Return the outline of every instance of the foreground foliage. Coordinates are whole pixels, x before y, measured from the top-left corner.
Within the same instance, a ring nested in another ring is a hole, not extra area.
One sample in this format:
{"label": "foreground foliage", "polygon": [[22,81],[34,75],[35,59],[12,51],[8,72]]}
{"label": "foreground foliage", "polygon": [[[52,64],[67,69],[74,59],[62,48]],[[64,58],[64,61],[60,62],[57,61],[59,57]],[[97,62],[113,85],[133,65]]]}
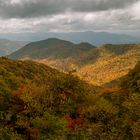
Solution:
{"label": "foreground foliage", "polygon": [[41,64],[29,61],[15,61],[4,58],[0,58],[0,139],[5,140],[43,140],[114,140],[140,140],[140,112],[139,108],[140,104],[140,63],[123,79],[118,90],[98,90],[99,93],[95,94],[96,88],[88,85],[71,74],[65,74],[61,73],[56,70]]}

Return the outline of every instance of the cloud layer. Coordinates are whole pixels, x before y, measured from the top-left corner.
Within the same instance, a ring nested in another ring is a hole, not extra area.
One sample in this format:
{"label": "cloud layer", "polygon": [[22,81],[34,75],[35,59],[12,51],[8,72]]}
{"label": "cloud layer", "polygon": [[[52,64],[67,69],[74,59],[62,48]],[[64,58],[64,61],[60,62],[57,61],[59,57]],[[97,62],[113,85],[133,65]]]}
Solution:
{"label": "cloud layer", "polygon": [[0,16],[6,18],[27,18],[44,16],[49,15],[60,14],[64,13],[68,11],[79,12],[84,12],[103,11],[113,9],[123,8],[132,4],[138,1],[139,0],[1,0],[0,3]]}
{"label": "cloud layer", "polygon": [[55,31],[81,31],[88,30],[111,31],[119,31],[138,30],[140,23],[140,0],[0,0],[0,25],[1,23],[0,31],[1,33],[6,32],[25,32],[27,31],[32,32]]}

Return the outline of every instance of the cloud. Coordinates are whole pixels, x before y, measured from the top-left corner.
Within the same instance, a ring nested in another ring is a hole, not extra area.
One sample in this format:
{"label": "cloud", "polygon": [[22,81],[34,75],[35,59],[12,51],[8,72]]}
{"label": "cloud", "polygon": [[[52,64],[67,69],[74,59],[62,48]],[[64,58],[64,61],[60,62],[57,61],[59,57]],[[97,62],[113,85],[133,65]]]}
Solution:
{"label": "cloud", "polygon": [[89,30],[98,31],[125,32],[132,31],[140,31],[139,26],[140,28],[140,0],[31,0],[0,0],[0,33],[8,33],[39,32],[60,32],[81,31],[85,31]]}
{"label": "cloud", "polygon": [[126,7],[138,1],[139,0],[0,0],[0,17],[7,18],[30,18],[37,17],[48,16],[52,15],[61,14],[69,11],[74,12],[87,12],[104,11],[112,9],[118,9]]}

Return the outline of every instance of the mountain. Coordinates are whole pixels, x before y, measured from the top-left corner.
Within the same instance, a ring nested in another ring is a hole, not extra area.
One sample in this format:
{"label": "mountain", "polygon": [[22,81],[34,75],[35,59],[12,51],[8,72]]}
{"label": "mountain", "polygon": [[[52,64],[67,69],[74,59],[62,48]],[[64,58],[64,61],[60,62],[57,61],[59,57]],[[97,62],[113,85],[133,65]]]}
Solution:
{"label": "mountain", "polygon": [[28,42],[20,41],[12,41],[5,39],[0,39],[0,56],[4,56],[8,55],[13,52],[19,49],[25,45],[29,43]]}
{"label": "mountain", "polygon": [[89,51],[90,50],[94,48],[96,48],[92,45],[87,43],[74,44],[68,41],[66,41],[54,38],[49,38],[49,39],[36,42],[30,43],[24,47],[19,50],[15,52],[10,55],[10,58],[17,59],[23,58],[36,59],[54,58],[57,59],[64,59],[68,57],[80,55],[83,52]]}
{"label": "mountain", "polygon": [[65,140],[70,140],[74,139],[87,140],[97,139],[111,140],[118,139],[123,140],[128,139],[134,140],[139,139],[139,132],[140,112],[139,108],[140,104],[140,63],[137,63],[136,67],[125,76],[120,83],[120,87],[116,90],[111,90],[100,87],[102,90],[95,92],[95,87],[92,87],[72,74],[67,74],[60,72],[45,65],[28,60],[24,61],[17,61],[8,59],[2,56],[0,59],[0,139],[3,140],[11,139],[16,140],[38,140],[45,139],[56,140],[60,139]]}
{"label": "mountain", "polygon": [[57,38],[61,38],[62,39],[71,41],[77,43],[84,42],[88,42],[95,45],[110,44],[108,43],[113,44],[126,44],[127,42],[127,44],[131,43],[129,44],[136,43],[140,43],[139,39],[138,38],[123,34],[119,34],[104,32],[99,32],[88,31],[84,32],[78,32],[66,33],[50,34],[51,37],[56,36]]}
{"label": "mountain", "polygon": [[[30,139],[57,139],[67,137],[66,140],[72,132],[73,127],[77,128],[83,126],[83,118],[80,117],[80,111],[78,114],[78,111],[82,105],[84,99],[86,94],[88,94],[91,88],[92,94],[95,94],[94,87],[93,88],[83,81],[72,75],[68,74],[62,73],[45,65],[31,61],[16,61],[1,57],[0,60],[0,122],[0,139],[17,139],[21,140]],[[71,127],[69,119],[78,122]],[[73,138],[73,136],[70,137]]]}
{"label": "mountain", "polygon": [[92,62],[86,65],[85,65],[78,70],[78,75],[82,77],[87,81],[93,84],[95,84],[102,85],[106,83],[110,83],[110,82],[120,78],[128,73],[130,69],[133,69],[138,61],[140,60],[140,46],[139,44],[123,45],[111,45],[107,44],[109,45],[104,45],[99,48],[100,52],[100,54],[98,58],[95,62]]}
{"label": "mountain", "polygon": [[129,44],[115,45],[109,44],[103,45],[99,47],[95,47],[92,45],[88,43],[84,43],[76,44],[66,41],[58,39],[52,38],[38,42],[34,42],[29,44],[17,51],[8,56],[10,57],[8,58],[17,59],[31,59],[48,65],[63,71],[76,71],[76,74],[79,76],[92,84],[97,85],[102,85],[106,83],[110,83],[110,82],[120,78],[128,73],[129,70],[133,68],[140,58],[140,45],[138,44]]}
{"label": "mountain", "polygon": [[69,32],[65,33],[57,32],[50,32],[30,33],[12,34],[8,34],[4,35],[0,34],[0,37],[7,38],[13,40],[17,39],[18,40],[32,41],[43,40],[41,39],[52,38],[58,38],[63,40],[67,40],[74,43],[87,42],[88,42],[94,45],[99,46],[97,45],[110,44],[125,44],[140,43],[140,39],[139,35],[136,37],[129,35],[113,33],[105,32],[100,32],[87,31],[83,32]]}

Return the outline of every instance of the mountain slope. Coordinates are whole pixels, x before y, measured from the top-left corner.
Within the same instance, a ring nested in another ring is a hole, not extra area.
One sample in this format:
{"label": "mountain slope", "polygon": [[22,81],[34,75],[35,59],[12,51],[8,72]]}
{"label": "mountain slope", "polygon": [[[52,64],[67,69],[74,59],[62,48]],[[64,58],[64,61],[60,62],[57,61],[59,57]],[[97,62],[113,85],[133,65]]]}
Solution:
{"label": "mountain slope", "polygon": [[76,70],[76,74],[88,82],[95,85],[104,85],[105,83],[109,83],[120,78],[128,73],[131,68],[132,70],[140,58],[140,45],[134,45],[136,44],[128,45],[111,45],[107,44],[109,45],[104,45],[98,48],[94,49],[91,50],[84,53],[81,53],[81,55],[74,57],[69,57],[66,59],[43,59],[38,61],[45,64],[46,64],[65,71],[71,71]]}
{"label": "mountain slope", "polygon": [[27,42],[21,41],[12,41],[4,39],[0,39],[0,56],[4,56],[8,55],[13,52],[21,48],[22,47],[27,44]]}
{"label": "mountain slope", "polygon": [[111,82],[112,81],[120,78],[128,73],[129,69],[132,69],[140,58],[140,45],[138,44],[131,44],[113,45],[109,44],[103,45],[99,47],[95,47],[87,43],[74,44],[70,42],[62,40],[51,38],[46,40],[31,43],[14,53],[9,56],[10,58],[15,59],[31,59],[51,66],[60,70],[67,71],[67,72],[71,71],[76,70],[76,74],[85,80],[91,83],[96,85],[100,85]]}
{"label": "mountain slope", "polygon": [[31,43],[27,45],[18,51],[10,55],[10,58],[17,59],[24,58],[35,59],[52,58],[56,58],[54,59],[60,58],[58,59],[64,58],[62,59],[69,57],[69,56],[73,56],[89,50],[95,47],[87,43],[75,44],[74,44],[70,42],[58,39],[53,38],[49,38],[49,39],[36,42]]}
{"label": "mountain slope", "polygon": [[[0,60],[0,139],[18,139],[22,140],[29,139],[36,139],[36,134],[41,134],[43,139],[43,133],[46,135],[46,139],[57,137],[61,137],[61,135],[67,135],[64,133],[68,130],[66,118],[64,117],[72,115],[77,112],[82,100],[84,99],[83,93],[87,91],[84,90],[84,86],[88,87],[86,83],[71,75],[67,75],[49,67],[45,66],[45,65],[30,61],[15,61],[2,57]],[[39,118],[43,120],[46,128],[43,128],[41,133],[39,126],[37,126],[36,122]],[[62,133],[57,132],[62,130]],[[53,130],[50,133],[49,130]],[[43,132],[44,129],[46,132]],[[49,129],[47,133],[47,129]],[[35,130],[39,130],[38,132]]]}
{"label": "mountain slope", "polygon": [[48,139],[52,140],[63,139],[63,140],[74,139],[86,140],[99,139],[108,140],[121,139],[119,140],[128,139],[139,139],[140,135],[139,131],[140,117],[140,112],[139,108],[140,104],[140,66],[139,62],[131,72],[122,79],[121,86],[117,91],[102,90],[101,94],[99,90],[97,95],[94,90],[90,90],[87,84],[71,74],[65,74],[60,72],[45,65],[30,61],[15,61],[2,57],[0,60],[0,139],[3,140],[7,139],[20,140],[25,140],[29,139],[31,140]]}
{"label": "mountain slope", "polygon": [[136,64],[140,59],[140,45],[119,45],[115,46],[109,45],[101,47],[101,53],[102,53],[96,62],[88,64],[84,66],[78,70],[78,74],[79,76],[84,78],[87,81],[93,84],[102,85],[118,79],[125,75],[129,72],[129,70],[134,68]]}

